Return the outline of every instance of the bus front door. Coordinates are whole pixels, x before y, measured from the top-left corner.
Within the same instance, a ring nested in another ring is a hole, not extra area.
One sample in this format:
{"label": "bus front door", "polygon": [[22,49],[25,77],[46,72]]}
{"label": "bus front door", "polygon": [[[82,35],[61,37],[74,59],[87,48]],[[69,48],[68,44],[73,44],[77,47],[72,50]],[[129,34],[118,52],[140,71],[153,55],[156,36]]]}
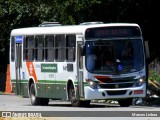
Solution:
{"label": "bus front door", "polygon": [[77,45],[78,46],[77,49],[77,73],[78,87],[78,93],[80,98],[84,98],[84,91],[83,76],[83,56],[81,56],[81,50],[82,42],[78,42]]}
{"label": "bus front door", "polygon": [[16,75],[16,93],[17,95],[21,95],[23,92],[21,84],[21,75],[22,71],[21,73],[22,69],[22,44],[20,43],[16,43],[16,50],[15,48],[16,54],[15,61]]}

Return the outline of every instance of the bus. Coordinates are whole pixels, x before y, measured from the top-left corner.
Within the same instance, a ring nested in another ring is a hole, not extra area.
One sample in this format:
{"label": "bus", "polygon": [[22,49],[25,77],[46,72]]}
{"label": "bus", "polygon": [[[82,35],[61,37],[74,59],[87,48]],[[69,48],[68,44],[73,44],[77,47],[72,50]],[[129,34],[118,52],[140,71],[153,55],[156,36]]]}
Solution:
{"label": "bus", "polygon": [[17,95],[25,97],[29,97],[32,105],[48,105],[50,100],[66,100],[70,101],[72,106],[76,107],[81,106],[88,106],[94,100],[117,100],[120,106],[127,107],[131,105],[133,98],[142,97],[146,97],[147,79],[146,58],[143,38],[141,29],[139,25],[135,23],[116,23],[88,22],[77,25],[62,25],[34,27],[12,29],[10,36],[10,72],[12,87],[12,91]]}

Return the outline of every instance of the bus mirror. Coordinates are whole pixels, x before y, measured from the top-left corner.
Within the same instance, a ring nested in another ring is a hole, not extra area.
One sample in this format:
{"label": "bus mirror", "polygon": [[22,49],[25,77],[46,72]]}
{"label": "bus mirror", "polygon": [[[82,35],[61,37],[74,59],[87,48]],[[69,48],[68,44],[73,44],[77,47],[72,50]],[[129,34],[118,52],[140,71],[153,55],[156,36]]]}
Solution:
{"label": "bus mirror", "polygon": [[80,49],[80,55],[83,56],[85,55],[85,46],[83,44]]}

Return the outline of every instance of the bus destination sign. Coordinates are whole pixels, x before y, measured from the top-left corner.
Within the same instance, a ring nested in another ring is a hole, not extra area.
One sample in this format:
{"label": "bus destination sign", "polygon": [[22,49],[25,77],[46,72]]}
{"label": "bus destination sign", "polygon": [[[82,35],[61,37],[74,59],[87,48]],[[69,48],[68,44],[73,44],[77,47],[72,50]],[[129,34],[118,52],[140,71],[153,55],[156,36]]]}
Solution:
{"label": "bus destination sign", "polygon": [[125,37],[136,36],[140,36],[140,31],[138,27],[102,27],[104,28],[100,27],[102,28],[91,28],[87,29],[85,33],[85,37],[86,39],[95,38],[100,38],[115,37]]}

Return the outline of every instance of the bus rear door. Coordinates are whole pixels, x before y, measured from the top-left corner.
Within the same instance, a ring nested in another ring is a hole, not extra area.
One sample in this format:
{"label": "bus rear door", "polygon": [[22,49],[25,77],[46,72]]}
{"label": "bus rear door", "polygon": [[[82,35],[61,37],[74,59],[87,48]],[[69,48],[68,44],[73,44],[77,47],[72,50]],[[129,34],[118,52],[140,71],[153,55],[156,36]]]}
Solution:
{"label": "bus rear door", "polygon": [[15,37],[16,45],[15,50],[16,54],[15,57],[15,61],[16,75],[16,91],[17,95],[22,95],[23,93],[23,89],[22,91],[23,88],[21,84],[21,82],[22,78],[21,80],[22,75],[21,77],[22,71],[22,43],[23,37],[21,36],[17,36]]}

